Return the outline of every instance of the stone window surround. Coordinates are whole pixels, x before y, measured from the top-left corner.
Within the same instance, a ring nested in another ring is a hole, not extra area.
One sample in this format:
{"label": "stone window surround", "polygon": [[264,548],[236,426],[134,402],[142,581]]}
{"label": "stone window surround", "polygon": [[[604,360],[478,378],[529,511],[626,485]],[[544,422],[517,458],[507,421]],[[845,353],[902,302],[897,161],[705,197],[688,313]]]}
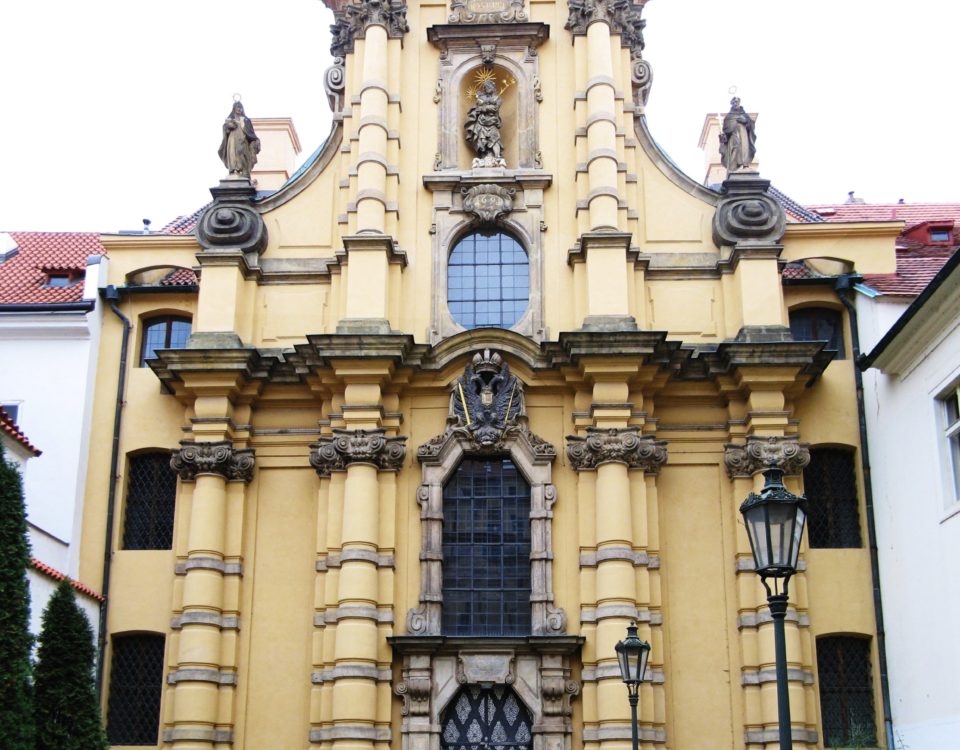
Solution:
{"label": "stone window surround", "polygon": [[[448,431],[436,456],[428,458],[422,457],[422,482],[417,492],[417,499],[421,507],[421,582],[420,605],[408,612],[406,631],[412,635],[441,636],[443,490],[446,482],[464,457],[483,456],[470,439],[461,434]],[[566,617],[563,610],[555,607],[552,586],[552,507],[556,499],[556,490],[552,482],[552,465],[555,455],[537,455],[525,429],[506,435],[504,440],[505,456],[509,456],[529,484],[531,492],[531,629],[534,636],[557,636],[566,633]]]}

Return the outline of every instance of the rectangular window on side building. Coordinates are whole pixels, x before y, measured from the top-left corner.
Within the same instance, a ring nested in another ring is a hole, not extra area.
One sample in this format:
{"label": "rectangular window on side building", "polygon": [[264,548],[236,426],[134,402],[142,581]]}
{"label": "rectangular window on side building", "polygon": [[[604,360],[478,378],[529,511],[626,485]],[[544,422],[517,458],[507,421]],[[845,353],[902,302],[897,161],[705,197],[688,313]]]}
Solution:
{"label": "rectangular window on side building", "polygon": [[946,510],[960,502],[960,384],[953,387],[941,397],[944,428],[943,437],[946,447],[948,456],[946,469],[949,478],[945,500]]}

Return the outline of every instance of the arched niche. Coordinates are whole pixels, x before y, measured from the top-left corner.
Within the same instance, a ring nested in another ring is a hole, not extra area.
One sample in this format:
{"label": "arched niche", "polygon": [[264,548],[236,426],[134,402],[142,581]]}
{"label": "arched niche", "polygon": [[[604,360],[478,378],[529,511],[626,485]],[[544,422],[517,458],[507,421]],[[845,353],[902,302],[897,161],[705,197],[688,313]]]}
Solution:
{"label": "arched niche", "polygon": [[476,101],[476,91],[479,84],[489,78],[494,81],[501,100],[500,117],[502,122],[501,133],[503,152],[508,168],[515,168],[521,165],[520,148],[520,128],[519,107],[521,96],[515,66],[511,65],[509,70],[503,63],[484,63],[480,60],[478,65],[473,66],[465,65],[459,73],[459,82],[454,92],[458,100],[458,109],[457,120],[461,125],[461,137],[458,141],[458,154],[454,166],[462,170],[469,170],[475,155],[465,137],[464,128],[469,111]]}

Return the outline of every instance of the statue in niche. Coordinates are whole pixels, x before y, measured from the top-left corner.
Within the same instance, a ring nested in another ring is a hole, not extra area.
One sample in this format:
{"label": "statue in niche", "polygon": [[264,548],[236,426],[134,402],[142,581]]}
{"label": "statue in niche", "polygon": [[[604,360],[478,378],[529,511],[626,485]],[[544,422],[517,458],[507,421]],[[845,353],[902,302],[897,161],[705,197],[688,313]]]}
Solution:
{"label": "statue in niche", "polygon": [[485,167],[506,167],[506,162],[502,155],[502,143],[501,136],[502,120],[500,115],[501,99],[494,79],[486,79],[476,93],[476,101],[467,114],[465,126],[465,138],[477,155],[472,164],[472,168]]}
{"label": "statue in niche", "polygon": [[243,105],[240,100],[236,99],[229,115],[224,122],[222,139],[218,152],[220,158],[227,170],[230,177],[250,178],[251,172],[257,161],[257,155],[260,150],[260,140],[256,135],[250,119],[245,116]]}
{"label": "statue in niche", "polygon": [[722,126],[722,131],[719,136],[721,161],[722,165],[726,168],[728,175],[734,172],[750,170],[756,153],[755,143],[756,139],[755,126],[753,120],[741,105],[741,100],[736,96],[730,101],[731,109],[724,118]]}

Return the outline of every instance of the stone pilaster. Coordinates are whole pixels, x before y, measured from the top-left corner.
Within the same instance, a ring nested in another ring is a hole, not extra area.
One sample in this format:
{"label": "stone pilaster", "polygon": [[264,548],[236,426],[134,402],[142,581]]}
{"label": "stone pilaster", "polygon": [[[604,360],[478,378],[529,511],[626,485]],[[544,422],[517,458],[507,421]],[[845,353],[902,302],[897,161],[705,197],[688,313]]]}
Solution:
{"label": "stone pilaster", "polygon": [[[741,683],[744,690],[745,717],[744,742],[750,750],[772,749],[778,747],[778,722],[773,624],[759,578],[755,574],[750,544],[742,523],[736,523],[736,560],[739,624],[742,664]],[[724,464],[733,485],[734,513],[742,498],[761,487],[763,470],[778,469],[789,475],[799,474],[810,461],[809,447],[795,436],[764,436],[748,435],[743,444],[726,444],[724,452]],[[812,667],[804,661],[804,653],[811,653],[807,626],[803,572],[806,564],[801,559],[800,570],[791,581],[791,598],[786,620],[788,673],[794,748],[815,747],[816,733],[809,730],[807,711],[813,679]]]}
{"label": "stone pilaster", "polygon": [[176,670],[168,675],[168,682],[174,685],[172,727],[164,733],[164,741],[179,750],[228,747],[233,741],[233,692],[237,683],[236,661],[231,655],[235,650],[235,632],[239,626],[235,598],[225,591],[225,576],[237,574],[239,563],[228,561],[228,514],[236,505],[237,494],[242,508],[243,486],[253,478],[254,450],[234,448],[231,441],[197,442],[184,440],[172,456],[171,465],[182,481],[195,483],[189,517],[187,558],[183,566],[184,580],[180,612],[173,624],[181,630],[177,639]]}
{"label": "stone pilaster", "polygon": [[[660,624],[659,613],[651,613],[650,585],[640,597],[637,569],[651,567],[651,560],[637,535],[643,536],[649,522],[650,500],[655,504],[655,476],[667,459],[666,443],[640,433],[637,427],[586,427],[584,436],[567,437],[567,457],[572,468],[578,472],[578,503],[594,512],[587,521],[593,532],[593,539],[581,539],[581,547],[592,551],[581,553],[581,577],[584,591],[581,628],[588,641],[584,653],[584,742],[596,747],[617,747],[631,739],[629,710],[625,701],[614,649],[630,623],[637,622],[641,637],[659,645],[660,639],[654,636],[654,626]],[[664,700],[655,694],[653,683],[662,681],[662,673],[648,672],[651,682],[641,689],[640,735],[645,749],[665,741],[661,713],[655,709]],[[662,661],[662,650],[651,661]]]}
{"label": "stone pilaster", "polygon": [[[384,429],[337,430],[311,446],[310,464],[316,469],[331,502],[331,476],[343,475],[337,513],[340,521],[339,552],[328,549],[317,572],[338,566],[335,607],[323,604],[320,625],[333,635],[324,634],[321,670],[314,675],[314,685],[321,684],[321,704],[330,706],[311,718],[310,744],[340,748],[374,747],[389,741],[389,655],[382,652],[384,637],[392,634],[393,610],[380,589],[381,568],[393,562],[385,560],[380,548],[382,536],[382,509],[394,507],[396,486],[391,477],[380,480],[379,472],[398,472],[405,457],[405,437],[388,437]],[[329,598],[334,594],[332,579],[322,588]],[[327,512],[327,525],[332,525],[333,512]],[[326,685],[332,684],[332,689],[324,696]]]}

